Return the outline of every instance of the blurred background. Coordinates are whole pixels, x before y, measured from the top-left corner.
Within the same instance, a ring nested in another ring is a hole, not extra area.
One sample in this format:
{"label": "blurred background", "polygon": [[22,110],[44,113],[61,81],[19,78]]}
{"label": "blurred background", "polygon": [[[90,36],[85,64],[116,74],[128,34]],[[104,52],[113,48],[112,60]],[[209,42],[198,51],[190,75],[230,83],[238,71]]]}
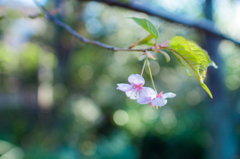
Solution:
{"label": "blurred background", "polygon": [[[144,37],[149,34],[127,17],[136,17],[149,19],[156,26],[161,25],[159,43],[178,35],[195,41],[208,51],[213,61],[218,65],[220,69],[209,68],[206,82],[213,94],[212,100],[201,87],[198,80],[195,76],[190,77],[175,57],[171,55],[171,60],[168,64],[161,54],[156,55],[159,60],[150,62],[155,83],[158,90],[177,93],[176,97],[168,100],[168,104],[160,109],[151,108],[147,105],[140,105],[136,101],[128,99],[124,93],[116,89],[117,83],[127,83],[128,76],[132,74],[140,74],[143,62],[136,59],[137,52],[113,52],[93,45],[81,43],[63,29],[48,21],[44,18],[40,9],[30,0],[0,0],[0,102],[0,159],[76,159],[80,158],[103,159],[201,159],[235,159],[240,158],[239,150],[240,120],[240,57],[239,46],[235,43],[218,37],[213,34],[201,30],[167,21],[162,18],[151,16],[144,13],[92,1],[46,0],[38,0],[59,19],[69,25],[80,34],[86,38],[99,41],[117,47],[128,47],[138,38]],[[223,33],[236,41],[240,41],[240,0],[234,0],[167,0],[141,0],[132,2],[146,6],[151,5],[181,17],[185,17],[195,20],[206,18],[213,21],[218,29]],[[147,86],[152,86],[146,70],[144,74]],[[120,2],[128,4],[129,0],[124,0]]]}

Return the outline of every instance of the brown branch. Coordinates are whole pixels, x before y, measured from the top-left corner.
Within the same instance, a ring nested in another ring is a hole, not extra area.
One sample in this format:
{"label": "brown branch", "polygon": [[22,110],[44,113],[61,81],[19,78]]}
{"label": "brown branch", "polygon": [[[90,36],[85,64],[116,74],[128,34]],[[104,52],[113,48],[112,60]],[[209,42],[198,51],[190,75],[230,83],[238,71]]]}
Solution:
{"label": "brown branch", "polygon": [[85,38],[79,34],[73,29],[68,25],[55,18],[51,13],[44,8],[44,7],[34,0],[35,3],[41,8],[45,15],[46,19],[47,19],[51,21],[57,25],[65,29],[66,30],[76,38],[81,41],[85,43],[96,45],[109,50],[116,51],[138,51],[142,52],[149,51],[153,51],[153,48],[151,47],[143,49],[139,49],[125,48],[116,48],[116,47],[105,44],[98,41],[96,41],[90,40]]}

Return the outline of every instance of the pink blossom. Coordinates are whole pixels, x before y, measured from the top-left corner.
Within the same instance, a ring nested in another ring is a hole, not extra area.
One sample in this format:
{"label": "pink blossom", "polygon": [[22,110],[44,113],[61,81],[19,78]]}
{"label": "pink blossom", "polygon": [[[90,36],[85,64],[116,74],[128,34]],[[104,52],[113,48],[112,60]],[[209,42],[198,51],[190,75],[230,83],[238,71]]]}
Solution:
{"label": "pink blossom", "polygon": [[151,106],[155,107],[154,106],[158,107],[159,105],[159,107],[163,106],[167,104],[167,102],[166,98],[172,98],[176,96],[176,94],[170,92],[168,93],[163,94],[163,91],[161,92],[154,98],[152,100],[150,103],[150,107]]}
{"label": "pink blossom", "polygon": [[148,86],[145,90],[148,92],[147,96],[145,96],[141,98],[137,99],[137,102],[140,104],[147,104],[151,102],[155,97],[156,99],[156,96],[157,92],[151,88],[149,87]]}
{"label": "pink blossom", "polygon": [[154,106],[158,107],[159,105],[159,107],[163,106],[167,104],[167,102],[166,98],[172,98],[176,96],[176,94],[170,92],[168,93],[163,94],[163,91],[158,94],[157,93],[157,92],[150,88],[148,88],[147,91],[149,96],[146,96],[137,100],[138,103],[141,104],[146,104],[150,103],[150,107],[151,106],[155,107]]}
{"label": "pink blossom", "polygon": [[130,99],[136,99],[143,98],[147,96],[148,96],[148,90],[147,92],[148,87],[143,87],[144,83],[145,85],[145,81],[144,79],[141,75],[137,74],[133,74],[128,77],[128,80],[130,84],[126,84],[122,83],[116,85],[118,86],[117,89],[125,92],[128,97],[130,97]]}

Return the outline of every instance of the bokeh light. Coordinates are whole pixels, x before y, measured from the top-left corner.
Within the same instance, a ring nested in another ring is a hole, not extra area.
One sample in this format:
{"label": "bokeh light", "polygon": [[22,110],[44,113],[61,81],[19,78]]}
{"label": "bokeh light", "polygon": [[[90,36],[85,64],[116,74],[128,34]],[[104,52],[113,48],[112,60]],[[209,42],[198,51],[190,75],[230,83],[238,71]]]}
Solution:
{"label": "bokeh light", "polygon": [[116,124],[120,126],[124,125],[128,122],[129,118],[127,112],[126,112],[123,110],[120,110],[116,111],[113,115],[113,119]]}

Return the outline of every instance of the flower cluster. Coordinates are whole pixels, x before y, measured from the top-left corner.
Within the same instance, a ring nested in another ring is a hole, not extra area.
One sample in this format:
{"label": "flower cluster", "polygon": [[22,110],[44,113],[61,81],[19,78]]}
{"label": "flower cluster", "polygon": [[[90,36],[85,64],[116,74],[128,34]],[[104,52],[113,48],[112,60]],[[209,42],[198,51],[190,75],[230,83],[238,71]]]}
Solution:
{"label": "flower cluster", "polygon": [[139,104],[146,104],[150,103],[151,108],[152,107],[157,106],[155,107],[160,107],[166,105],[167,103],[166,97],[167,98],[172,98],[176,96],[176,94],[172,93],[167,93],[163,94],[163,91],[158,94],[156,93],[158,92],[149,87],[143,87],[144,83],[145,85],[145,81],[144,79],[141,75],[137,74],[133,74],[128,77],[128,80],[130,84],[125,84],[123,83],[117,84],[117,89],[122,91],[125,92],[128,97],[130,97],[130,99],[136,99]]}

